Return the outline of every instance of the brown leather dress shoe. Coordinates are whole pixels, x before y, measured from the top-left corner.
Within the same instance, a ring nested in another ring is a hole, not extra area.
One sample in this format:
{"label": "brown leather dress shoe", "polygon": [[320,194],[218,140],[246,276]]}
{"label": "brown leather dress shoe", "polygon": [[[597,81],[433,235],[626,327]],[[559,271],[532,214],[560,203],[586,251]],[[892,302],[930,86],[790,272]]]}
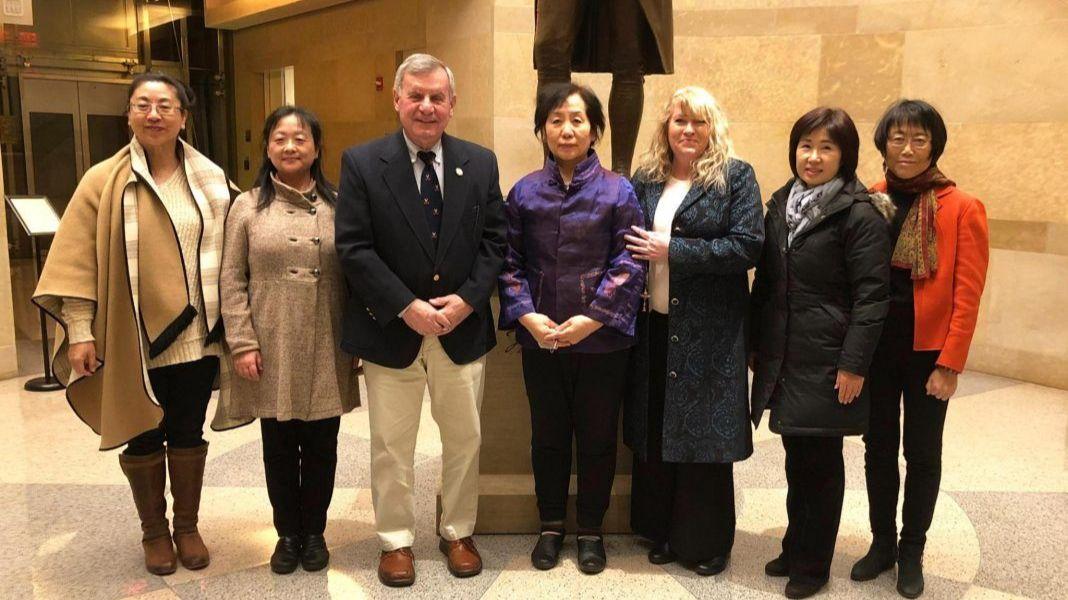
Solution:
{"label": "brown leather dress shoe", "polygon": [[380,556],[380,561],[378,569],[378,577],[383,584],[392,587],[403,587],[412,585],[415,579],[414,556],[410,547],[404,547],[390,551],[383,551]]}
{"label": "brown leather dress shoe", "polygon": [[456,577],[468,577],[478,575],[482,569],[482,560],[476,548],[472,537],[467,537],[451,541],[440,539],[439,548],[448,558],[448,570]]}

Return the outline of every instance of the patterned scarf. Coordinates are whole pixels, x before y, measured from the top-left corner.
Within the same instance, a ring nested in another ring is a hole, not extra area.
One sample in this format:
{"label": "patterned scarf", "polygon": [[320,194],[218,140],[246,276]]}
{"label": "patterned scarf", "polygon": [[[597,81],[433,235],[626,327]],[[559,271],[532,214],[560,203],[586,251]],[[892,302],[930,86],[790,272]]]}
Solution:
{"label": "patterned scarf", "polygon": [[900,179],[888,169],[886,173],[887,191],[918,195],[907,213],[892,256],[891,264],[896,267],[911,270],[911,276],[913,280],[926,278],[936,271],[938,261],[937,252],[935,218],[937,207],[937,190],[956,183],[944,176],[936,166],[932,165],[924,172],[910,179]]}
{"label": "patterned scarf", "polygon": [[835,198],[845,184],[840,177],[835,177],[829,181],[814,187],[807,187],[801,179],[797,178],[791,188],[786,205],[786,217],[788,228],[788,244],[792,244],[793,239],[812,224],[818,221],[825,205],[831,200]]}

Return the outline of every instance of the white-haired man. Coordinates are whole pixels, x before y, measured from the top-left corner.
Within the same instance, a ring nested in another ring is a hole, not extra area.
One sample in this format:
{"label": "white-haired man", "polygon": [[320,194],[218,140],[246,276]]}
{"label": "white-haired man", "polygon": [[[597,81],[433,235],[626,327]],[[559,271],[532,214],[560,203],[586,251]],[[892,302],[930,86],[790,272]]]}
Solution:
{"label": "white-haired man", "polygon": [[377,532],[382,548],[378,572],[383,584],[402,587],[414,583],[414,454],[424,392],[429,386],[432,414],[442,436],[442,508],[439,545],[454,576],[462,577],[480,574],[483,564],[472,539],[477,510],[481,399],[483,394],[485,355],[496,343],[489,301],[504,260],[505,233],[496,156],[488,149],[444,134],[456,101],[453,73],[442,61],[422,53],[406,58],[396,72],[393,95],[402,130],[391,136],[347,149],[343,154],[336,218],[336,246],[351,292],[344,310],[342,348],[363,359],[369,402],[372,492]]}

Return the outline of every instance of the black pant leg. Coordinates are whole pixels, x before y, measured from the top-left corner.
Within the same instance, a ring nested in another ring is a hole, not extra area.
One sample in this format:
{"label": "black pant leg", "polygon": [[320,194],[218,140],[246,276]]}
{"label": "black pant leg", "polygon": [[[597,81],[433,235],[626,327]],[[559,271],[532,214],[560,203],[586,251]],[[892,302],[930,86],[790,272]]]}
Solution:
{"label": "black pant leg", "polygon": [[895,306],[886,322],[869,371],[870,408],[869,429],[863,438],[865,445],[865,473],[870,525],[873,536],[896,542],[897,530],[896,516],[900,477],[898,460],[901,436],[900,425],[901,399],[905,381],[908,358],[912,352],[912,337],[913,319],[911,306]]}
{"label": "black pant leg", "polygon": [[301,497],[300,464],[301,460],[298,429],[301,421],[280,421],[270,418],[260,418],[263,449],[263,457],[268,494],[273,510],[273,522],[279,536],[301,535]]}
{"label": "black pant leg", "polygon": [[649,317],[649,389],[647,403],[647,455],[644,461],[635,452],[632,473],[631,513],[631,528],[638,534],[656,543],[668,542],[671,529],[673,501],[675,494],[675,476],[677,464],[662,462],[662,443],[664,402],[666,387],[667,337],[667,316],[652,312]]}
{"label": "black pant leg", "polygon": [[576,505],[579,530],[599,530],[608,507],[615,474],[619,415],[623,396],[630,349],[600,354],[575,354],[573,414],[577,454],[578,490]]}
{"label": "black pant leg", "polygon": [[903,442],[906,467],[900,548],[901,556],[912,557],[922,556],[928,530],[932,521],[940,486],[943,433],[949,403],[926,393],[926,382],[935,367],[938,352],[913,352],[908,366],[904,396],[904,425]]}
{"label": "black pant leg", "polygon": [[165,443],[176,448],[191,448],[203,445],[203,424],[219,362],[217,357],[206,357],[198,361],[150,369],[148,375],[153,392],[163,412],[163,417],[159,427],[141,434],[129,441],[123,453],[129,455],[142,456],[161,451]]}
{"label": "black pant leg", "polygon": [[696,562],[730,555],[735,538],[736,524],[733,463],[689,463],[677,465],[673,499],[670,545],[674,552],[682,559]]}
{"label": "black pant leg", "polygon": [[304,534],[321,534],[325,531],[328,510],[334,488],[337,459],[337,448],[340,416],[313,421],[303,422],[298,433],[301,450],[300,477],[300,498],[301,528]]}
{"label": "black pant leg", "polygon": [[563,362],[569,355],[548,353],[548,351],[524,348],[522,354],[524,380],[531,413],[531,459],[540,518],[544,522],[565,520],[572,461],[572,427],[570,401],[571,394],[564,384]]}
{"label": "black pant leg", "polygon": [[790,580],[801,582],[825,583],[828,579],[839,527],[845,487],[844,462],[842,455],[842,437],[797,436],[787,448],[787,454],[794,454],[794,468],[802,471],[793,478],[801,484],[801,497],[796,500],[800,505],[802,522],[796,525],[791,521],[790,528],[795,530],[790,537],[788,560]]}

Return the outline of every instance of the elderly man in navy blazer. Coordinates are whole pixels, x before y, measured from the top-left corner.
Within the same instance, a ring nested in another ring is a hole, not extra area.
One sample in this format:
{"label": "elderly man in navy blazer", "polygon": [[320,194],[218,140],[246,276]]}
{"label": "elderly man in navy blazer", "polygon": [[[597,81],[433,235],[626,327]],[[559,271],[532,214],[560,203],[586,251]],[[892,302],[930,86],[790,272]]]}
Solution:
{"label": "elderly man in navy blazer", "polygon": [[447,557],[448,570],[458,578],[480,574],[483,564],[471,537],[477,515],[481,408],[486,354],[496,342],[489,300],[503,263],[505,232],[497,160],[491,150],[444,134],[456,102],[454,75],[443,62],[424,53],[408,57],[396,71],[393,94],[402,129],[390,136],[344,151],[336,215],[336,246],[351,293],[344,312],[342,348],[363,360],[369,403],[372,493],[377,532],[382,549],[378,571],[381,582],[394,587],[414,583],[414,454],[424,392],[429,387],[432,415],[440,430],[442,445],[442,507],[439,548]]}

